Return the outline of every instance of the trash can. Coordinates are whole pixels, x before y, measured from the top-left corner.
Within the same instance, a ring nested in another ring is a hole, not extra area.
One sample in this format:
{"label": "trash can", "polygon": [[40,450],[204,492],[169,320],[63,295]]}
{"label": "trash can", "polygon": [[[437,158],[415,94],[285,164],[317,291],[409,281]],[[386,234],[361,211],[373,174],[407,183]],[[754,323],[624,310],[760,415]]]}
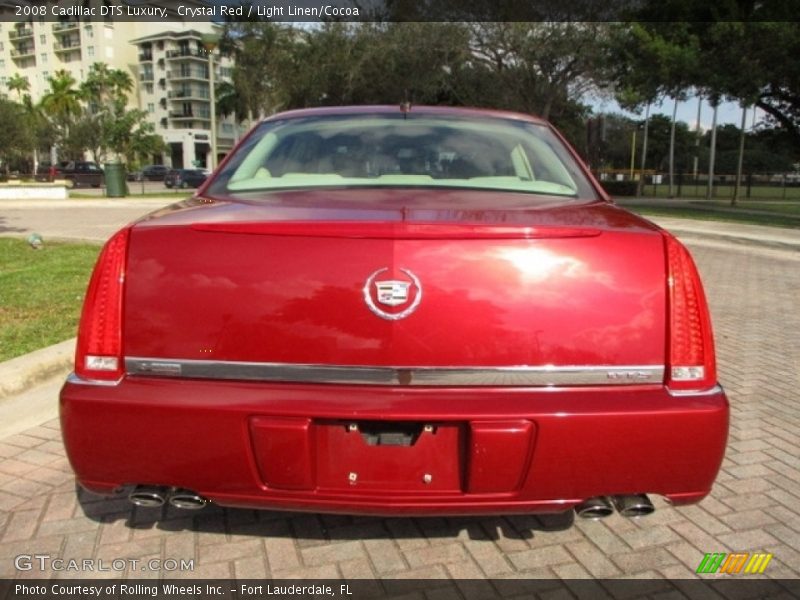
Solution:
{"label": "trash can", "polygon": [[125,171],[124,166],[120,163],[106,163],[104,166],[104,174],[107,197],[125,197],[127,194],[127,188]]}

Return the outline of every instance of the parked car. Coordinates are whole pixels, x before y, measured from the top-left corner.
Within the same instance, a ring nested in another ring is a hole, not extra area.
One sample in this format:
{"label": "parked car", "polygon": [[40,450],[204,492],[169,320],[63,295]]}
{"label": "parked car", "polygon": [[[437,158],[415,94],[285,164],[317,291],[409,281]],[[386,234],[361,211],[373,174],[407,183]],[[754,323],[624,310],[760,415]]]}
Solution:
{"label": "parked car", "polygon": [[575,512],[582,516],[640,516],[654,510],[647,494],[659,494],[676,505],[698,502],[709,493],[722,461],[728,430],[729,403],[717,380],[711,323],[699,274],[687,249],[667,231],[614,205],[561,135],[545,121],[520,114],[469,109],[389,106],[313,109],[276,114],[254,128],[198,195],[119,230],[105,245],[91,279],[79,327],[75,369],[61,391],[61,426],[69,460],[82,486],[107,495],[123,488],[136,505],[200,508],[209,501],[222,505],[325,512],[407,515]]}
{"label": "parked car", "polygon": [[203,184],[208,176],[208,172],[202,169],[173,169],[168,171],[164,179],[165,186],[168,188],[176,187],[185,188],[191,187],[196,188]]}
{"label": "parked car", "polygon": [[74,160],[62,162],[55,168],[51,167],[51,171],[54,179],[66,179],[68,183],[75,187],[85,186],[100,187],[105,182],[105,175],[100,167],[96,163],[86,160]]}
{"label": "parked car", "polygon": [[141,171],[136,172],[136,176],[135,181],[163,181],[170,169],[164,165],[149,165],[144,167]]}
{"label": "parked car", "polygon": [[83,186],[100,187],[104,182],[104,172],[95,162],[89,161],[62,161],[55,165],[48,162],[43,162],[39,164],[36,174],[36,179],[43,181],[53,181],[61,179],[67,181],[69,185],[76,187]]}

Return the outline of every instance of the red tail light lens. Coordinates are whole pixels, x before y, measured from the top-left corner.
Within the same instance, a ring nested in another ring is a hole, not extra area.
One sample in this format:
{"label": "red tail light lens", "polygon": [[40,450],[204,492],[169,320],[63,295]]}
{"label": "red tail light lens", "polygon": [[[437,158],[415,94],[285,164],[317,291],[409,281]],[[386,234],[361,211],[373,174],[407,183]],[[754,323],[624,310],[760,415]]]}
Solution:
{"label": "red tail light lens", "polygon": [[669,360],[666,377],[666,382],[669,388],[675,390],[704,390],[716,385],[716,368],[712,329],[708,308],[701,281],[695,264],[687,249],[670,234],[665,234],[668,265],[669,305],[670,316],[669,325]]}
{"label": "red tail light lens", "polygon": [[87,379],[115,381],[122,377],[124,370],[122,351],[122,316],[124,281],[128,242],[130,229],[126,228],[115,234],[105,245],[101,252],[91,278],[84,302],[79,328],[76,355],[75,373],[79,376]]}

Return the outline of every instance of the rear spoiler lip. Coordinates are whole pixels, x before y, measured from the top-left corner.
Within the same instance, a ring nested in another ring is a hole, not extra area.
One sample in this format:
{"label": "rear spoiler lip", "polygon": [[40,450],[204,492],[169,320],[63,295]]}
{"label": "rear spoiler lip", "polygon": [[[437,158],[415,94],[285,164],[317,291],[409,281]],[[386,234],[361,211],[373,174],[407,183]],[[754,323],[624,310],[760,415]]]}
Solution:
{"label": "rear spoiler lip", "polygon": [[194,230],[211,233],[220,233],[258,235],[369,239],[396,239],[413,240],[436,239],[544,239],[597,237],[602,233],[601,229],[586,227],[533,226],[476,225],[427,222],[347,221],[319,222],[299,221],[276,221],[272,222],[207,223],[194,223],[189,226]]}

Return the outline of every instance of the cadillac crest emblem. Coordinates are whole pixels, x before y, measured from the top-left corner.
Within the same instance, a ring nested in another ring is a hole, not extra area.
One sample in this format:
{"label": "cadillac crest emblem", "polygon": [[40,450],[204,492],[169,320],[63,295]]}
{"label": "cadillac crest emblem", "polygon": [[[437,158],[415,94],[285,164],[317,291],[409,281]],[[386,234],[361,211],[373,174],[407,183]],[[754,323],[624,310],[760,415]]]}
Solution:
{"label": "cadillac crest emblem", "polygon": [[[368,277],[363,289],[363,297],[369,309],[376,315],[387,320],[397,320],[407,317],[416,310],[422,298],[422,288],[419,280],[409,269],[399,268],[400,272],[407,276],[410,280],[393,279],[377,280],[377,277],[383,273],[388,272],[389,268],[381,268],[374,272]],[[378,304],[390,307],[398,307],[411,302],[407,308],[398,312],[390,312],[380,308]]]}

